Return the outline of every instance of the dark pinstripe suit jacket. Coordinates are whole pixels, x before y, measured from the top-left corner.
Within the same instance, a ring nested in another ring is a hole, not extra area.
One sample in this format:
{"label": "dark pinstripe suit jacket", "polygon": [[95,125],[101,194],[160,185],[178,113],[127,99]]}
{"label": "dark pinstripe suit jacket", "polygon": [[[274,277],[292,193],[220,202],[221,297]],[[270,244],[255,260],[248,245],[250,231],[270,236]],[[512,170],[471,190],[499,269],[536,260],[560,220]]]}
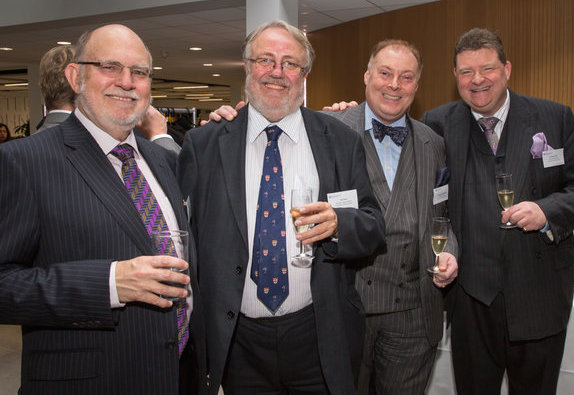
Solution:
{"label": "dark pinstripe suit jacket", "polygon": [[[121,180],[95,141],[75,116],[71,115],[69,119],[60,125],[28,138],[1,145],[0,154],[0,323],[22,325],[23,335],[22,376],[22,394],[178,394],[177,324],[175,309],[162,310],[143,304],[131,303],[120,309],[110,309],[109,274],[111,262],[154,253],[149,237]],[[181,230],[187,228],[181,196],[172,170],[176,160],[161,148],[138,137],[138,146],[171,202]],[[201,311],[196,281],[192,279],[194,296],[194,312],[192,318],[192,331],[199,342],[199,352],[203,353]]]}
{"label": "dark pinstripe suit jacket", "polygon": [[[331,394],[354,394],[354,379],[358,374],[364,330],[363,308],[354,286],[355,266],[364,258],[385,247],[383,234],[384,222],[366,174],[363,149],[359,139],[340,122],[305,108],[301,109],[320,180],[319,201],[326,201],[326,193],[357,188],[359,210],[347,208],[336,209],[338,218],[339,244],[326,240],[315,244],[315,258],[312,265],[311,289],[316,320],[319,351],[322,371]],[[187,134],[180,156],[180,182],[184,196],[190,195],[192,200],[192,226],[198,242],[199,278],[205,305],[210,375],[210,393],[215,394],[221,381],[240,308],[249,254],[248,250],[245,183],[245,152],[248,106],[241,109],[233,122],[210,123]]]}
{"label": "dark pinstripe suit jacket", "polygon": [[[414,158],[405,158],[415,162],[416,180],[416,198],[419,216],[418,228],[419,270],[419,282],[421,298],[421,304],[424,314],[424,324],[428,341],[435,346],[442,339],[443,325],[443,298],[441,290],[434,286],[432,279],[427,273],[426,269],[432,266],[434,255],[431,247],[430,236],[432,217],[438,215],[444,215],[445,205],[443,204],[433,207],[433,189],[435,185],[437,171],[445,166],[444,142],[431,129],[417,121],[407,118],[409,131],[413,136],[414,145],[413,150]],[[339,119],[361,135],[366,152],[367,168],[374,192],[385,216],[385,225],[387,231],[391,230],[395,224],[404,218],[395,210],[392,214],[388,207],[391,202],[391,192],[387,185],[382,167],[371,136],[365,129],[365,101],[358,106],[342,112],[328,112],[326,113]],[[377,295],[367,300],[363,299],[363,304],[373,306],[373,311],[377,310],[376,305],[388,305],[387,300],[392,293],[392,289],[381,289],[373,293]],[[401,251],[403,246],[388,244],[387,252],[395,254],[397,265],[401,260]],[[451,236],[446,250],[456,256],[458,252],[455,238]],[[367,270],[377,270],[377,258],[373,267]],[[401,192],[393,189],[393,193]]]}
{"label": "dark pinstripe suit jacket", "polygon": [[[505,155],[502,159],[506,171],[512,173],[516,201],[535,201],[545,214],[554,235],[554,244],[541,232],[507,231],[504,238],[503,285],[510,338],[517,341],[535,339],[555,334],[566,328],[571,309],[574,286],[574,240],[572,233],[574,226],[574,118],[570,108],[545,100],[523,96],[510,92],[510,109],[501,139],[507,139]],[[422,120],[445,139],[448,165],[451,171],[451,181],[449,185],[449,212],[461,249],[458,280],[465,288],[476,288],[480,286],[476,269],[465,265],[465,256],[474,252],[465,250],[465,240],[470,237],[479,238],[486,232],[495,232],[499,223],[492,223],[492,229],[478,229],[472,234],[463,234],[462,223],[473,219],[463,217],[463,199],[474,199],[463,194],[468,153],[471,146],[471,127],[476,124],[468,106],[462,100],[444,105],[425,113]],[[533,141],[531,136],[544,131],[549,145],[555,148],[564,148],[564,166],[544,168],[541,159],[533,159],[530,150]]]}

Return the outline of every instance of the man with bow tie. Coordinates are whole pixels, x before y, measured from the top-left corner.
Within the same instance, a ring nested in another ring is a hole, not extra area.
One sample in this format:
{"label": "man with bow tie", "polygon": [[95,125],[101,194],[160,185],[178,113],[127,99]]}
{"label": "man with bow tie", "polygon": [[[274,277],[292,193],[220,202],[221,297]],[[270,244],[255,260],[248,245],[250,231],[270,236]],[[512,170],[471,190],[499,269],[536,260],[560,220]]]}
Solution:
{"label": "man with bow tie", "polygon": [[437,188],[447,184],[444,142],[427,126],[409,117],[407,113],[416,93],[422,69],[422,59],[417,49],[407,42],[400,40],[384,40],[374,46],[364,75],[366,102],[341,112],[329,113],[362,135],[367,161],[367,168],[374,192],[385,216],[387,252],[376,257],[374,263],[358,272],[356,285],[367,313],[367,330],[359,382],[359,394],[367,394],[374,381],[377,394],[423,394],[430,376],[438,343],[443,335],[443,297],[441,289],[453,281],[457,274],[457,245],[451,231],[445,253],[440,255],[439,272],[430,277],[426,270],[433,266],[434,256],[431,249],[430,236],[432,217],[444,215],[447,202],[432,198],[439,194]]}

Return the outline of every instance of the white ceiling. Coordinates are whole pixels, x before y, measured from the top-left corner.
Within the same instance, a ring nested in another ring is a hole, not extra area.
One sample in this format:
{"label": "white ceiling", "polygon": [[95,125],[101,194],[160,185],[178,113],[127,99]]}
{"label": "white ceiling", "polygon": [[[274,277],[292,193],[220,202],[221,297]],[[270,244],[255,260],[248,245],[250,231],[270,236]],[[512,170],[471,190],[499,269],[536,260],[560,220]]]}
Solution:
{"label": "white ceiling", "polygon": [[[23,89],[4,87],[5,82],[27,82],[27,74],[18,71],[25,70],[28,64],[37,64],[42,55],[59,41],[75,41],[83,31],[107,23],[120,23],[128,26],[138,33],[151,50],[155,66],[162,66],[164,70],[154,71],[153,94],[167,94],[171,97],[182,97],[191,91],[175,91],[171,88],[184,82],[211,85],[208,89],[194,89],[193,93],[210,92],[226,102],[229,98],[229,86],[242,86],[243,74],[240,48],[246,34],[245,21],[246,8],[244,0],[231,0],[224,3],[226,8],[210,9],[210,4],[221,8],[221,2],[202,1],[179,7],[160,7],[149,9],[31,24],[0,27],[0,47],[13,47],[13,51],[0,51],[0,91]],[[299,28],[310,32],[345,22],[385,12],[429,2],[437,0],[299,0]],[[203,51],[189,51],[192,46],[202,47]],[[204,67],[203,63],[212,63],[213,67]],[[220,73],[221,77],[213,77],[213,73]]]}

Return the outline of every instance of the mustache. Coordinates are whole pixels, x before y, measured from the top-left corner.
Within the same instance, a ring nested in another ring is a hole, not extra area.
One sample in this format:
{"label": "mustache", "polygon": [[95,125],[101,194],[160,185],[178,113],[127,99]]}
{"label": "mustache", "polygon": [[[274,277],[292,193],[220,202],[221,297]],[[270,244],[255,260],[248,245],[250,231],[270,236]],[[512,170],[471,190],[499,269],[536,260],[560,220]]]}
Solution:
{"label": "mustache", "polygon": [[293,87],[289,80],[282,78],[263,77],[260,81],[262,83],[267,83],[285,86],[285,87],[289,88]]}
{"label": "mustache", "polygon": [[141,96],[134,91],[127,91],[120,88],[121,89],[114,89],[108,90],[104,92],[105,95],[114,96],[125,97],[130,98],[136,100],[140,100]]}

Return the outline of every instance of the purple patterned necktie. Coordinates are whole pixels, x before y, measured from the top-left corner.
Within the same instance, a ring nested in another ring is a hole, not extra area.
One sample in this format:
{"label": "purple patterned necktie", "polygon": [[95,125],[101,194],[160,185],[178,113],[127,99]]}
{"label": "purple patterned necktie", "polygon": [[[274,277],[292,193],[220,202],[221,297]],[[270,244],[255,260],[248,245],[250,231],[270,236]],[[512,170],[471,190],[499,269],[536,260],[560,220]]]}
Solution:
{"label": "purple patterned necktie", "polygon": [[[141,172],[134,158],[133,148],[127,144],[122,144],[115,147],[110,153],[122,161],[122,175],[124,183],[133,202],[147,231],[150,235],[154,232],[165,231],[169,230],[160,206],[157,201],[147,181]],[[176,307],[177,317],[179,354],[181,354],[186,344],[189,337],[189,328],[186,310],[186,300],[182,298],[178,298],[174,303]],[[173,242],[169,239],[168,243],[161,247],[160,254],[177,256]]]}
{"label": "purple patterned necktie", "polygon": [[484,132],[488,142],[492,150],[493,154],[496,154],[499,141],[498,137],[494,130],[497,123],[498,123],[499,119],[495,117],[485,117],[478,119],[478,122],[482,128]]}
{"label": "purple patterned necktie", "polygon": [[388,126],[383,124],[375,119],[372,119],[373,132],[376,139],[381,142],[387,134],[397,146],[402,146],[408,132],[408,128],[399,126],[395,127]]}
{"label": "purple patterned necktie", "polygon": [[275,312],[287,297],[289,293],[289,287],[287,267],[284,195],[281,159],[278,144],[278,139],[283,130],[276,126],[271,126],[265,129],[268,141],[264,155],[263,167],[258,200],[252,260],[251,278],[257,285],[257,296],[271,311]]}

